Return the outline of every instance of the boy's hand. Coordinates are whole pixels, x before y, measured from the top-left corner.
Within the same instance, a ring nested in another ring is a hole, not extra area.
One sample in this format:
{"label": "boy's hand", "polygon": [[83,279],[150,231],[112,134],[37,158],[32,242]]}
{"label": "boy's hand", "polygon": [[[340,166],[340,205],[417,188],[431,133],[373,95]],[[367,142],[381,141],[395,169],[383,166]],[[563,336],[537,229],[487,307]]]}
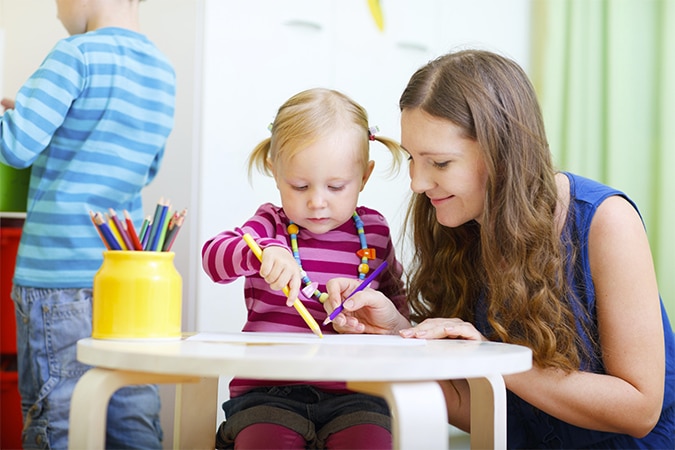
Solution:
{"label": "boy's hand", "polygon": [[287,302],[287,306],[292,306],[294,302],[298,297],[301,284],[301,275],[299,266],[290,251],[282,247],[275,246],[271,246],[263,249],[260,274],[270,286],[273,290],[283,290],[284,287],[288,287],[289,291]]}
{"label": "boy's hand", "polygon": [[2,106],[3,107],[5,111],[10,109],[14,109],[15,105],[15,101],[11,99],[7,98],[3,98],[0,102],[0,106]]}

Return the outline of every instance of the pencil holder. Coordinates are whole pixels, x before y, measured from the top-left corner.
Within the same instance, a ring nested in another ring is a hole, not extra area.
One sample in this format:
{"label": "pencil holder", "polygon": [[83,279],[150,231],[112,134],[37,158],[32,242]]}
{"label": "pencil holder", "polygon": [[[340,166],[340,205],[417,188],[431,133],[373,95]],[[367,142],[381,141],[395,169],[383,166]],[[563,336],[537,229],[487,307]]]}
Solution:
{"label": "pencil holder", "polygon": [[174,252],[133,251],[104,251],[103,256],[103,263],[94,277],[92,313],[92,337],[99,339],[179,339],[181,335],[182,291],[182,279],[174,265]]}

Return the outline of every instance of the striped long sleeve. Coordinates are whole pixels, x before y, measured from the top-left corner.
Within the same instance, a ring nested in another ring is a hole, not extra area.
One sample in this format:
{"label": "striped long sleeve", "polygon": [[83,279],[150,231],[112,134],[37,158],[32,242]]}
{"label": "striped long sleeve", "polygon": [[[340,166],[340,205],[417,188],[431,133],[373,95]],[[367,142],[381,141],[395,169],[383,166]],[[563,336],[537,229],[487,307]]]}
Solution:
{"label": "striped long sleeve", "polygon": [[128,210],[135,223],[140,224],[142,218],[141,189],[155,177],[161,163],[167,138],[173,126],[175,102],[175,72],[166,57],[143,35],[122,28],[104,28],[84,34],[72,36],[58,42],[35,73],[30,77],[17,94],[15,109],[6,112],[0,119],[0,162],[18,168],[32,166],[27,205],[27,213],[17,259],[14,283],[23,286],[50,288],[90,287],[95,273],[102,261],[103,245],[90,220],[89,211]]}
{"label": "striped long sleeve", "polygon": [[[241,237],[248,232],[263,249],[272,246],[282,246],[291,252],[289,236],[287,232],[288,219],[281,208],[268,203],[260,206],[255,215],[239,228],[222,232],[207,241],[202,248],[202,266],[207,275],[216,283],[228,283],[245,276],[244,293],[248,316],[242,331],[299,332],[309,332],[306,324],[295,310],[286,306],[284,293],[272,290],[259,274],[260,263]],[[354,222],[350,219],[341,226],[324,234],[314,234],[302,228],[298,235],[298,247],[303,267],[311,281],[319,283],[319,290],[325,292],[326,282],[335,277],[357,278],[360,258],[356,253],[361,247]],[[368,262],[373,269],[386,260],[389,266],[370,286],[383,292],[407,318],[408,312],[403,283],[401,264],[397,261],[388,225],[384,217],[376,211],[365,207],[358,207],[357,212],[363,222],[368,247],[375,250],[376,258]],[[230,393],[233,397],[258,386],[293,383],[286,380],[282,382],[236,379],[230,383]],[[330,324],[322,326],[326,313],[323,307],[315,298],[302,301],[307,309],[320,325],[324,334],[336,333]],[[343,392],[347,389],[344,382],[310,382],[315,386],[327,390]],[[294,383],[308,383],[305,381],[298,381]]]}
{"label": "striped long sleeve", "polygon": [[[242,276],[246,278],[244,295],[249,317],[244,327],[244,331],[308,331],[301,317],[285,304],[285,298],[282,292],[272,290],[259,274],[260,263],[241,237],[248,232],[263,249],[270,246],[282,246],[290,251],[290,240],[286,229],[288,220],[282,209],[269,203],[261,206],[253,217],[239,228],[222,232],[206,242],[202,250],[202,268],[212,280],[218,283],[229,283]],[[356,252],[361,248],[354,222],[350,220],[336,229],[324,234],[314,234],[303,228],[298,235],[298,246],[303,267],[311,281],[319,283],[319,289],[324,293],[326,284],[331,278],[340,277],[357,278],[360,259]],[[368,247],[375,249],[376,258],[369,263],[373,269],[386,260],[391,268],[372,283],[371,287],[383,291],[407,316],[403,283],[401,279],[402,267],[396,259],[388,225],[383,216],[376,211],[360,206],[357,211],[363,222]],[[304,302],[310,312],[319,323],[327,316],[322,306],[315,298]],[[327,333],[334,332],[329,324],[322,330]]]}

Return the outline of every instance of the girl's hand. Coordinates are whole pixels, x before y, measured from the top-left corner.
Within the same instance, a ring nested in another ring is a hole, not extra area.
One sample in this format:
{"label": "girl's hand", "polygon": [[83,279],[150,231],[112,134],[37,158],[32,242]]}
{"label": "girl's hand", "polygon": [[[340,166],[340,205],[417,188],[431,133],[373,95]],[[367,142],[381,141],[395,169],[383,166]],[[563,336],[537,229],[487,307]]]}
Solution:
{"label": "girl's hand", "polygon": [[433,339],[449,338],[469,340],[484,341],[488,340],[470,323],[457,318],[432,318],[425,320],[417,326],[400,330],[399,334],[403,337],[408,338]]}
{"label": "girl's hand", "polygon": [[270,286],[272,289],[282,291],[286,286],[289,289],[287,301],[287,306],[292,306],[294,302],[298,297],[301,284],[301,276],[300,269],[292,254],[286,248],[275,246],[271,246],[263,249],[261,267],[259,273]]}
{"label": "girl's hand", "polygon": [[[409,321],[401,315],[392,302],[382,292],[367,288],[345,301],[343,311],[332,321],[334,329],[340,333],[394,334],[399,330],[410,325]],[[331,279],[327,284],[328,298],[323,306],[329,314],[360,284],[360,280],[341,278]]]}

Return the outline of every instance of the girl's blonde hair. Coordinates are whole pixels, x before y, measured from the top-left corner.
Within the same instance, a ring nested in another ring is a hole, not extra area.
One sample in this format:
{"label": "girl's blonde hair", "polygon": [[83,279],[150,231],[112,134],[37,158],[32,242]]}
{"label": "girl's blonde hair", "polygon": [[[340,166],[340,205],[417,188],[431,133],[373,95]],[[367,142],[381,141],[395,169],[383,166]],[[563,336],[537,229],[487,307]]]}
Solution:
{"label": "girl's blonde hair", "polygon": [[272,176],[272,165],[290,160],[296,154],[309,146],[329,130],[342,126],[354,126],[363,130],[361,150],[361,159],[365,171],[369,160],[369,141],[374,140],[382,143],[389,149],[393,157],[391,172],[399,169],[403,153],[399,143],[389,138],[376,135],[369,125],[367,112],[362,106],[338,91],[320,88],[313,88],[299,93],[287,100],[279,109],[274,121],[270,126],[271,136],[260,142],[249,155],[249,178],[254,167],[262,173]]}
{"label": "girl's blonde hair", "polygon": [[533,350],[533,360],[539,365],[572,370],[578,368],[584,352],[571,305],[575,300],[566,271],[567,252],[558,230],[554,216],[558,200],[555,176],[540,109],[533,87],[522,69],[509,59],[487,51],[465,50],[440,57],[421,68],[412,76],[400,99],[400,109],[420,109],[436,117],[447,119],[461,128],[467,137],[478,141],[488,172],[485,205],[480,222],[472,221],[456,228],[446,227],[438,223],[433,206],[424,194],[413,194],[407,215],[406,228],[411,230],[414,244],[408,292],[414,319],[420,321],[429,317],[457,317],[475,323],[477,307],[486,314],[489,338],[527,346]]}

